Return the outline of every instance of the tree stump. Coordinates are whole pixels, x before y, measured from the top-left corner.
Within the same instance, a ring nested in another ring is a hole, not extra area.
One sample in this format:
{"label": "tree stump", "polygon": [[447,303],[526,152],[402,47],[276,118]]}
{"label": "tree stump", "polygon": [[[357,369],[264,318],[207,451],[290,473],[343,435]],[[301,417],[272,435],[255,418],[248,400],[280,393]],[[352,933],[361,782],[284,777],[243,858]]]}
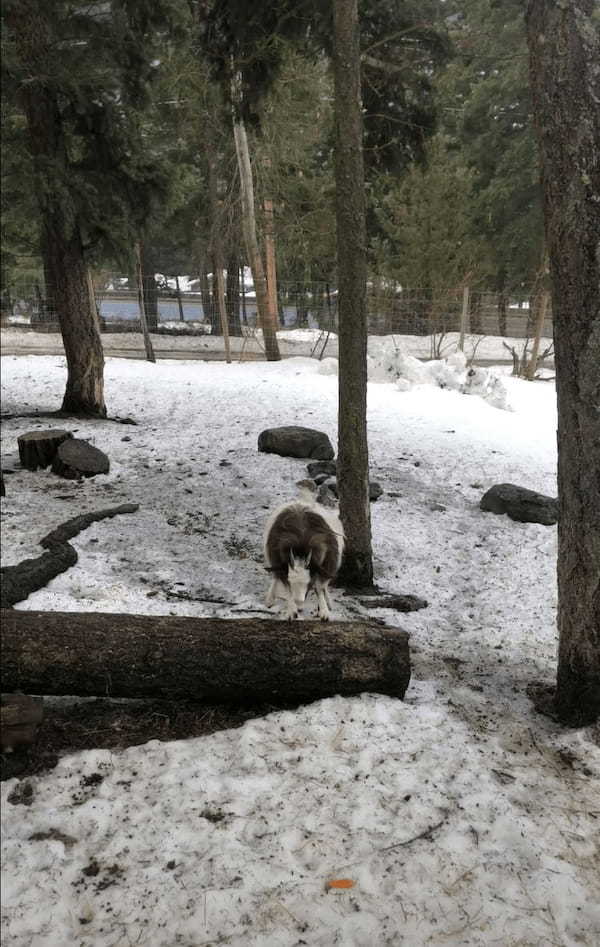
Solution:
{"label": "tree stump", "polygon": [[36,698],[21,694],[2,694],[0,701],[0,745],[3,753],[10,753],[18,746],[27,746],[34,742],[38,730],[43,718],[43,703],[42,698]]}
{"label": "tree stump", "polygon": [[76,479],[108,473],[110,465],[108,456],[104,452],[93,446],[83,439],[71,438],[59,445],[52,466],[52,472],[67,479]]}
{"label": "tree stump", "polygon": [[20,459],[22,466],[31,471],[48,467],[53,461],[60,445],[72,437],[71,432],[58,429],[50,429],[46,430],[27,432],[17,438]]}
{"label": "tree stump", "polygon": [[338,694],[380,693],[402,698],[410,680],[410,660],[407,633],[397,628],[386,628],[365,621],[335,622],[200,618],[98,613],[12,611],[2,611],[2,687],[7,691],[21,690],[38,694],[185,699],[242,705],[263,702],[278,704],[300,703]]}

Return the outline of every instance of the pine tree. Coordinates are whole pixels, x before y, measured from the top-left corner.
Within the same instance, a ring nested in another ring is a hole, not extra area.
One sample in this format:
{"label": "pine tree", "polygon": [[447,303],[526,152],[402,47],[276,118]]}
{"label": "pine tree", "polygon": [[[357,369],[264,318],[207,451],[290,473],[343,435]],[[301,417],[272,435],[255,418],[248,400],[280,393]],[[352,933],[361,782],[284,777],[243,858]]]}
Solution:
{"label": "pine tree", "polygon": [[176,2],[153,3],[148,0],[114,0],[109,4],[74,7],[65,0],[7,0],[3,7],[4,37],[4,72],[13,100],[25,115],[34,186],[40,221],[40,245],[49,294],[60,323],[69,372],[62,407],[67,412],[104,416],[103,357],[96,314],[91,308],[87,282],[89,253],[101,245],[121,253],[138,239],[153,201],[164,194],[166,183],[158,158],[145,148],[141,111],[156,67],[157,52],[173,19],[183,16],[183,5]]}
{"label": "pine tree", "polygon": [[440,85],[440,106],[445,132],[460,145],[466,162],[475,172],[470,208],[472,233],[481,247],[479,273],[498,291],[532,286],[544,254],[541,196],[531,109],[523,3],[519,0],[455,0],[451,34],[457,54]]}

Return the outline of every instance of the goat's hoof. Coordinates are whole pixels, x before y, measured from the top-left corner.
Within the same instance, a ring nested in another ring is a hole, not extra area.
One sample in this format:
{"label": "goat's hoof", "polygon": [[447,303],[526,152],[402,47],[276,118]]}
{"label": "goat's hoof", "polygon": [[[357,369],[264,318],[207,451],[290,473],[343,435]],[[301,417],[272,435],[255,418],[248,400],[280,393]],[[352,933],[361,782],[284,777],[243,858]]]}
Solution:
{"label": "goat's hoof", "polygon": [[323,622],[328,622],[330,619],[330,615],[328,614],[321,614],[317,617]]}

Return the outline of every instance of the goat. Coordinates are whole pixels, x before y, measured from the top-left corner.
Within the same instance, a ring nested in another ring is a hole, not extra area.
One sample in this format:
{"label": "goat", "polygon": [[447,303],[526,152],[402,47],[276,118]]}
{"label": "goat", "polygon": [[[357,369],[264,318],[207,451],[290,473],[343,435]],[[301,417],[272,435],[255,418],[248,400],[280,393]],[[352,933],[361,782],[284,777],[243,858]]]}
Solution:
{"label": "goat", "polygon": [[264,538],[264,554],[267,570],[273,575],[266,597],[267,607],[271,607],[278,596],[286,601],[285,618],[294,620],[302,610],[309,590],[314,589],[318,600],[318,617],[324,621],[329,620],[331,604],[328,588],[329,584],[335,577],[341,564],[344,546],[344,537],[342,525],[336,511],[324,508],[316,502],[315,487],[311,480],[299,481],[300,493],[298,500],[284,504],[271,514],[266,524]]}

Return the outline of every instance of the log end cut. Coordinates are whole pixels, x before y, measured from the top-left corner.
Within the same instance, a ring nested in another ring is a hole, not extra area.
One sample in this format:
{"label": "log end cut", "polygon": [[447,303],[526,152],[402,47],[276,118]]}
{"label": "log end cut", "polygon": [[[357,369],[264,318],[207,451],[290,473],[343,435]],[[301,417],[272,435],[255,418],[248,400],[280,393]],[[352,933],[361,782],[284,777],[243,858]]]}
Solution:
{"label": "log end cut", "polygon": [[82,477],[90,477],[99,474],[108,474],[110,465],[108,457],[105,453],[84,440],[76,438],[71,438],[59,446],[53,461],[52,472],[68,479],[78,479]]}

